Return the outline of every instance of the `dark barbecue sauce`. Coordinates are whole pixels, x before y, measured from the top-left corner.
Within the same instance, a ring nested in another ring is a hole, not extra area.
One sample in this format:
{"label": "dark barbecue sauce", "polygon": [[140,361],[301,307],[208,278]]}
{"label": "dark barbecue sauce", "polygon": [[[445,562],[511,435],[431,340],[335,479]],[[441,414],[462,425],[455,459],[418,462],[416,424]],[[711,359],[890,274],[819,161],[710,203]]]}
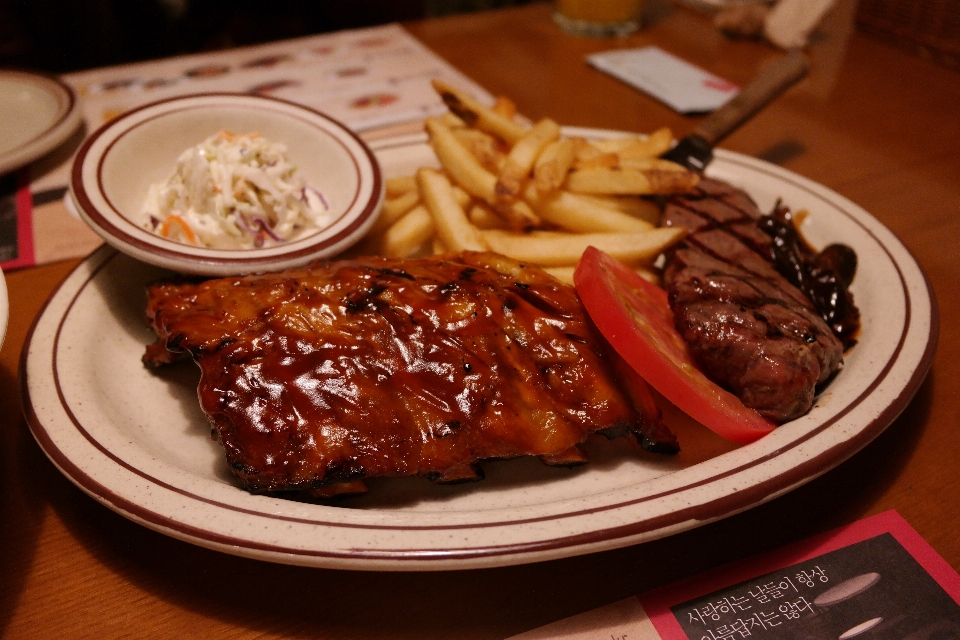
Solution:
{"label": "dark barbecue sauce", "polygon": [[831,244],[818,253],[798,232],[792,222],[790,210],[778,203],[771,214],[762,216],[758,221],[760,229],[772,237],[771,252],[776,269],[811,300],[817,311],[847,350],[856,343],[855,336],[860,326],[860,315],[849,289],[857,268],[857,256],[853,249],[844,244]]}

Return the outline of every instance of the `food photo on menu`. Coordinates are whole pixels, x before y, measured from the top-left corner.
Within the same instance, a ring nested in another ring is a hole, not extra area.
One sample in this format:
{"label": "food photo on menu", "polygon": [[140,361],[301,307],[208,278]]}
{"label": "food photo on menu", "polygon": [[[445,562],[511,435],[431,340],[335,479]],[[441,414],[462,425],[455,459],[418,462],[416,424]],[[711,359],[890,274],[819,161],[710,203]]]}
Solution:
{"label": "food photo on menu", "polygon": [[[240,627],[239,609],[304,608],[303,585],[321,603],[299,630],[264,622],[281,635],[389,637],[376,616],[411,610],[402,637],[468,637],[687,640],[854,638],[937,640],[960,637],[960,580],[943,539],[953,498],[942,497],[937,517],[914,491],[918,451],[953,446],[934,424],[887,436],[888,426],[926,420],[935,390],[928,380],[942,329],[934,285],[904,235],[907,223],[851,186],[893,166],[883,153],[857,165],[838,141],[829,96],[842,85],[823,57],[841,20],[856,21],[854,2],[679,0],[588,3],[562,0],[434,15],[259,41],[46,74],[0,69],[0,90],[32,105],[14,118],[46,130],[0,149],[0,265],[15,287],[2,295],[0,341],[12,329],[21,433],[49,474],[38,487],[64,486],[98,514],[85,537],[91,572],[106,566],[127,580],[113,535],[134,539],[148,567],[137,587],[175,613],[155,630],[183,630],[182,601],[155,584],[183,571],[149,534],[204,568],[199,580],[210,593],[243,570],[272,594],[207,620],[209,593],[195,605],[207,633]],[[465,578],[484,585],[478,611],[503,610],[504,620],[465,622]],[[378,601],[370,619],[356,618],[345,598],[363,587]],[[423,579],[440,577],[437,617],[422,616]],[[543,68],[543,84],[532,88],[525,61]],[[330,604],[328,588],[338,579],[348,586]],[[47,495],[68,530],[74,521]],[[475,54],[481,31],[490,58]],[[944,496],[953,482],[937,467]]]}

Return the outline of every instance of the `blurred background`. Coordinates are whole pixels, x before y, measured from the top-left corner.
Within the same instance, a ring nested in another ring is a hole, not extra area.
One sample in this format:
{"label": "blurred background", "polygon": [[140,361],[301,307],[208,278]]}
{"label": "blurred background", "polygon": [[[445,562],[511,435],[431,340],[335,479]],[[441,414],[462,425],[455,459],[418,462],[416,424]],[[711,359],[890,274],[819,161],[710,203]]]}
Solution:
{"label": "blurred background", "polygon": [[[529,3],[535,0],[0,0],[0,66],[59,73],[191,53],[202,52],[386,23],[477,11]],[[861,31],[956,69],[960,69],[960,0],[856,0],[856,22]],[[720,0],[662,0],[716,9]],[[746,3],[768,4],[775,0],[726,0],[727,4]]]}
{"label": "blurred background", "polygon": [[528,3],[532,0],[82,0],[0,0],[0,65],[58,73],[182,54],[214,50],[391,22],[468,12]]}

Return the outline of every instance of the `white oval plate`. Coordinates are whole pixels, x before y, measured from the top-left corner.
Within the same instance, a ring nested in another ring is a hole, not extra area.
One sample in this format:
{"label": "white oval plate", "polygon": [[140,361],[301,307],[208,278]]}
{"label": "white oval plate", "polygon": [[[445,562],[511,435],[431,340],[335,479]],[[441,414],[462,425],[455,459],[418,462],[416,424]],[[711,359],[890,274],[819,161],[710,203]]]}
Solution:
{"label": "white oval plate", "polygon": [[[900,242],[870,214],[825,187],[767,163],[720,151],[709,173],[747,189],[766,210],[780,197],[793,208],[811,211],[804,233],[819,246],[838,239],[855,248],[861,264],[853,289],[863,315],[862,336],[839,374],[810,413],[747,447],[718,446],[716,436],[668,411],[685,449],[677,456],[637,455],[622,442],[589,441],[591,464],[576,470],[549,468],[530,458],[485,463],[486,481],[446,488],[415,478],[370,481],[371,493],[328,506],[253,495],[237,488],[196,401],[197,368],[187,363],[151,373],[140,362],[143,347],[154,339],[144,320],[144,286],[165,273],[103,247],[80,265],[52,297],[32,331],[25,348],[21,379],[29,423],[44,452],[75,484],[108,507],[152,529],[212,549],[270,561],[323,567],[372,570],[431,570],[487,567],[546,560],[631,545],[689,529],[763,503],[808,481],[847,459],[885,429],[910,401],[927,372],[935,349],[939,318],[926,277]],[[388,178],[435,161],[421,135],[378,142],[375,147]],[[609,132],[569,130],[578,135],[604,136]]]}
{"label": "white oval plate", "polygon": [[74,91],[60,80],[51,76],[12,70],[0,70],[0,174],[5,174],[31,162],[52,150],[67,139],[81,123],[81,114]]}

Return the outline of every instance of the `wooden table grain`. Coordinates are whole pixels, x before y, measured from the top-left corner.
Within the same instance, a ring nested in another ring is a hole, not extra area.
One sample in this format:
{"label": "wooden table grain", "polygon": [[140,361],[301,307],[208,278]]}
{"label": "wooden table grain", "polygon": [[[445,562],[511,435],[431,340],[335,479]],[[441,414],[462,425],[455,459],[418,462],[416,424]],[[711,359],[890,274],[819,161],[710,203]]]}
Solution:
{"label": "wooden table grain", "polygon": [[[882,435],[846,462],[804,486],[745,513],[668,538],[618,550],[530,565],[481,570],[425,573],[378,573],[307,569],[238,558],[186,544],[132,523],[87,497],[55,469],[34,442],[21,413],[18,380],[19,355],[30,326],[48,296],[77,262],[59,263],[6,274],[12,313],[0,361],[0,634],[6,638],[159,637],[283,638],[502,638],[627,597],[714,566],[788,543],[888,509],[897,509],[955,569],[960,566],[960,371],[952,360],[960,350],[960,104],[960,74],[860,34],[853,27],[853,2],[842,0],[810,48],[811,74],[723,143],[728,149],[769,159],[833,189],[867,209],[901,238],[927,273],[940,304],[940,343],[931,372],[908,408]],[[657,45],[734,82],[744,83],[782,53],[760,42],[728,40],[716,32],[703,14],[653,3],[654,14],[641,32],[618,40],[580,39],[558,31],[545,4],[406,24],[413,34],[493,93],[508,95],[531,119],[549,115],[563,124],[644,131],[667,125],[682,136],[697,123],[585,65],[584,55],[605,49]]]}

